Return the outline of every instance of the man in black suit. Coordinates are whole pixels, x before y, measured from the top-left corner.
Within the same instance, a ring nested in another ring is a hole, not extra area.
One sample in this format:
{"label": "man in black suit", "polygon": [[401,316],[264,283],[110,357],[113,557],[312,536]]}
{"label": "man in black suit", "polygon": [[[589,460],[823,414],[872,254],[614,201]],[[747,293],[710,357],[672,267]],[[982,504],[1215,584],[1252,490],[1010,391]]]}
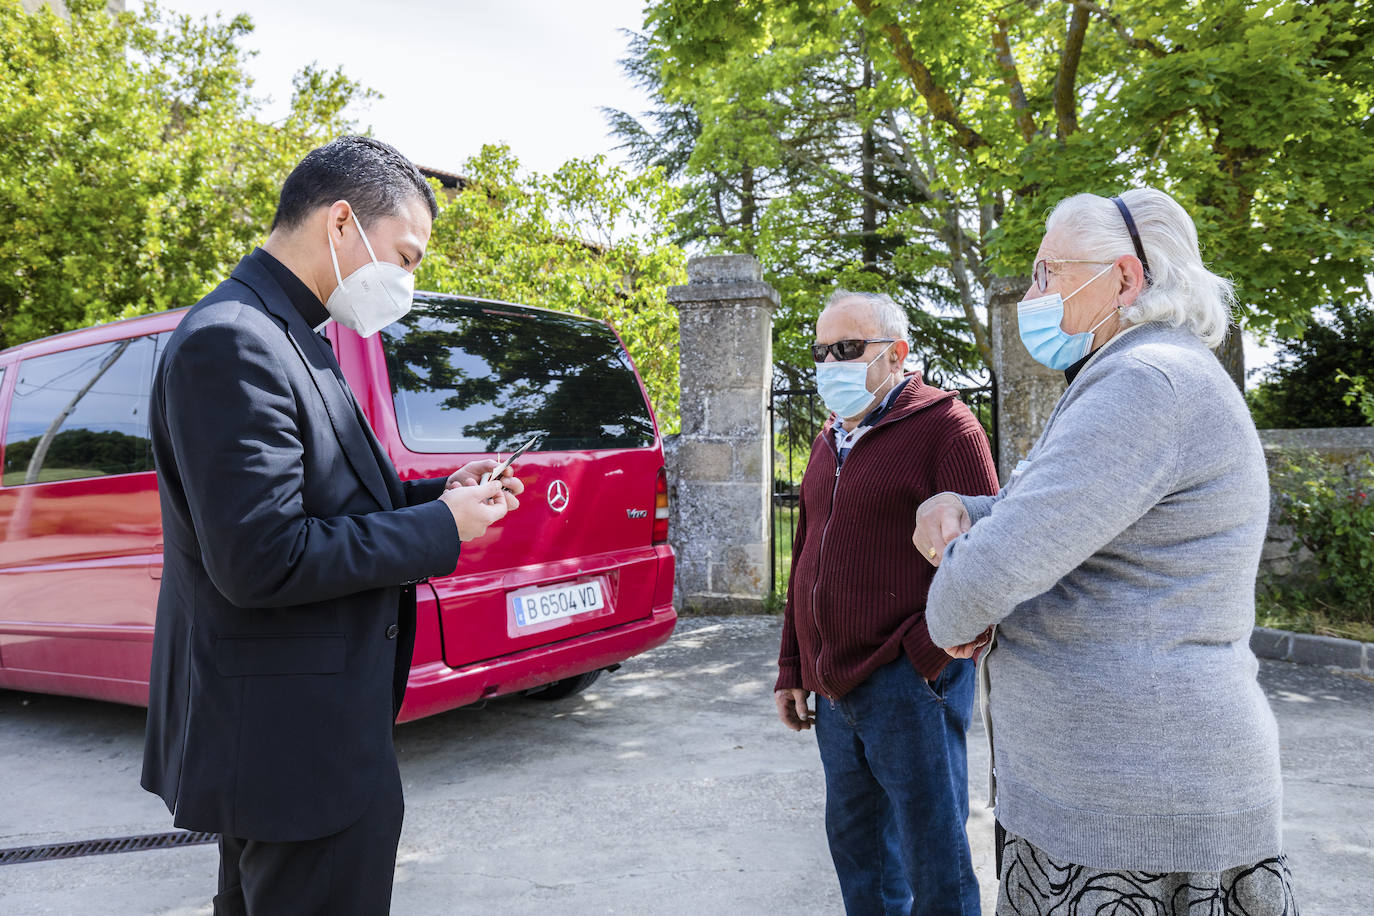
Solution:
{"label": "man in black suit", "polygon": [[286,180],[269,238],[182,319],[159,363],[152,398],[152,433],[164,532],[164,567],[156,619],[142,785],[165,800],[178,827],[222,833],[217,914],[379,914],[388,912],[404,803],[391,734],[411,665],[417,581],[454,571],[461,547],[517,506],[522,485],[511,475],[480,485],[495,461],[473,462],[444,479],[402,482],[354,401],[328,343],[316,330],[332,318],[368,336],[405,313],[437,210],[434,194],[414,166],[391,147],[368,138],[344,137],[308,154]]}

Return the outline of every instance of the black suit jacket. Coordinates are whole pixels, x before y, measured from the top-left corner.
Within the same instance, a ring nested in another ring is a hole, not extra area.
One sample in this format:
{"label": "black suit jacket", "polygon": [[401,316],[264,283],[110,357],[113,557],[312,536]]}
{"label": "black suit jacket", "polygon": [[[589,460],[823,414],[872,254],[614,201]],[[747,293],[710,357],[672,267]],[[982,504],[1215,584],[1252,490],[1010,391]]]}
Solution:
{"label": "black suit jacket", "polygon": [[295,841],[333,834],[357,820],[395,764],[391,729],[402,698],[414,641],[415,581],[455,569],[460,543],[450,510],[438,500],[444,479],[402,483],[352,400],[330,348],[310,327],[256,252],[243,260],[229,278],[191,309],[172,336],[158,366],[151,402],[151,433],[159,484],[164,538],[164,565],[155,626],[142,785],[165,800],[177,826],[266,841]]}

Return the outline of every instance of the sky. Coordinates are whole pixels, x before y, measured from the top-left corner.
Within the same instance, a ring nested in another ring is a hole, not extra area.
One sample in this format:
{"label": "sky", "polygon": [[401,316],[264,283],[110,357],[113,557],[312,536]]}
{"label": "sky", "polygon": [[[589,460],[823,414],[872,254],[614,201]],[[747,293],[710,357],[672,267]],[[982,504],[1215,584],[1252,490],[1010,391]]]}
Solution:
{"label": "sky", "polygon": [[[256,28],[242,43],[258,54],[249,64],[257,95],[271,99],[262,112],[269,121],[286,114],[295,72],[313,62],[326,69],[341,67],[347,76],[384,96],[352,112],[360,124],[422,166],[459,173],[465,160],[487,143],[506,143],[525,168],[549,173],[569,158],[606,154],[613,162],[623,162],[600,109],[605,106],[638,114],[649,106],[648,97],[629,82],[617,62],[628,53],[624,30],[641,30],[645,0],[393,0],[383,3],[350,0],[160,0],[164,9],[199,17],[248,13]],[[1246,367],[1253,368],[1273,361],[1273,348],[1263,348],[1247,333]],[[137,9],[141,0],[129,0],[127,7]]]}
{"label": "sky", "polygon": [[641,29],[643,0],[389,0],[385,3],[350,0],[160,0],[164,9],[199,17],[248,13],[256,29],[242,44],[258,54],[249,66],[258,95],[272,98],[264,113],[269,121],[285,113],[292,92],[291,77],[312,61],[326,69],[341,67],[347,76],[384,96],[353,112],[360,124],[422,166],[455,172],[485,143],[506,142],[524,166],[543,172],[551,171],[568,159],[604,153],[621,162],[600,110],[603,105],[637,113],[648,106],[648,98],[627,81],[616,62],[627,54],[623,29]]}

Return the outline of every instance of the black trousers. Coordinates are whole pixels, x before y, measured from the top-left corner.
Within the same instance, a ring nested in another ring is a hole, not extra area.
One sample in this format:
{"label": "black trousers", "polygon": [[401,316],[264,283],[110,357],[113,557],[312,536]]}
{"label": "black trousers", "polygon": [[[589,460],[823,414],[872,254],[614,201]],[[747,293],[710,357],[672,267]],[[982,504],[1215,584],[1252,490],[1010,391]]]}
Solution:
{"label": "black trousers", "polygon": [[267,842],[224,836],[220,840],[219,892],[213,900],[214,916],[385,916],[389,913],[396,855],[404,809],[399,773],[395,771],[384,780],[376,798],[358,821],[334,835],[301,842]]}

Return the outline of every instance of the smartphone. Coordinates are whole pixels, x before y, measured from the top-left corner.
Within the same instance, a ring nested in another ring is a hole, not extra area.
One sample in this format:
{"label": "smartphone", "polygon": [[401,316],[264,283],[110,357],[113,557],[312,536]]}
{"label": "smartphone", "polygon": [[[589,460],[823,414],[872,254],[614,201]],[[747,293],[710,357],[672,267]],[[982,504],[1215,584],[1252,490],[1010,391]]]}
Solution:
{"label": "smartphone", "polygon": [[480,482],[484,484],[491,480],[497,478],[504,473],[507,468],[511,466],[515,459],[532,447],[543,438],[543,434],[539,433],[513,451],[511,455],[493,470],[483,475]]}

